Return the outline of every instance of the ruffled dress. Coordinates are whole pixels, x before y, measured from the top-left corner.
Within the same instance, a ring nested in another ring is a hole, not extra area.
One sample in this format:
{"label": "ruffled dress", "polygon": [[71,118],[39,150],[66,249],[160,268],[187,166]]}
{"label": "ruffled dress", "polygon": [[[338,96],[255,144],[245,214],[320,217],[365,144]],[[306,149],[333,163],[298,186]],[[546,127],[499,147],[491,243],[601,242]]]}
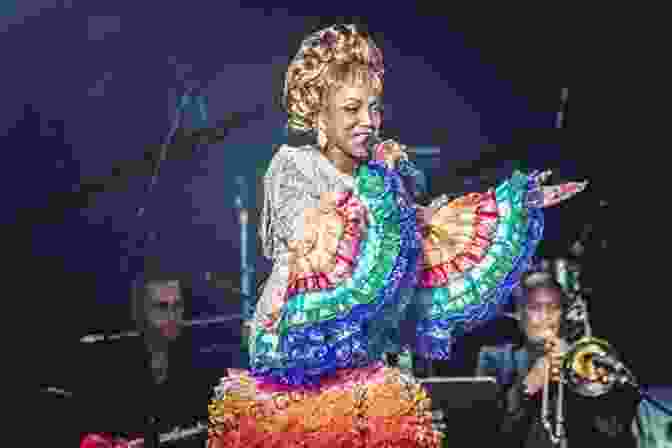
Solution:
{"label": "ruffled dress", "polygon": [[517,173],[490,192],[470,194],[450,201],[445,197],[437,198],[430,206],[437,210],[427,223],[408,190],[406,180],[381,159],[361,164],[353,177],[341,173],[313,146],[282,146],[274,156],[264,179],[265,200],[260,231],[265,256],[273,260],[273,269],[261,295],[250,331],[250,370],[230,370],[215,390],[210,406],[209,447],[439,447],[443,435],[432,429],[429,398],[418,380],[398,369],[386,367],[381,361],[384,352],[398,346],[399,324],[411,304],[415,312],[414,352],[429,359],[449,359],[453,339],[495,316],[525,272],[542,234],[543,221],[538,199],[540,188],[534,177]]}

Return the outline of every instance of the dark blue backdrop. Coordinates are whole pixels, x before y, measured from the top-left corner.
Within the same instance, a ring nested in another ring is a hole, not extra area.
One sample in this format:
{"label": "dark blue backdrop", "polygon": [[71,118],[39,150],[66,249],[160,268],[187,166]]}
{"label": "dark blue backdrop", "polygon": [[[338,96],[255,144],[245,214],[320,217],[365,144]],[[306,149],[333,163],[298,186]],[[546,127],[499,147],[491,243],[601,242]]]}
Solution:
{"label": "dark blue backdrop", "polygon": [[[195,279],[194,312],[218,313],[239,311],[238,298],[201,280],[205,271],[231,273],[234,284],[240,264],[234,176],[244,174],[255,184],[271,156],[271,146],[280,140],[284,117],[278,103],[284,71],[303,34],[338,20],[320,4],[321,17],[310,17],[310,3],[286,9],[239,7],[231,2],[162,2],[152,6],[135,2],[57,1],[36,0],[3,4],[0,19],[0,50],[4,56],[2,124],[3,147],[13,163],[2,163],[2,179],[13,244],[12,265],[30,296],[44,298],[33,320],[54,344],[70,344],[91,330],[123,328],[129,325],[128,287],[137,265],[137,242],[147,228],[157,232],[158,240],[149,244],[148,253],[165,270],[188,274]],[[590,172],[578,154],[565,147],[554,127],[562,82],[556,78],[558,65],[554,43],[541,20],[523,27],[503,12],[491,10],[488,15],[453,12],[448,19],[415,6],[397,7],[383,17],[370,5],[366,11],[359,5],[359,16],[340,19],[367,23],[383,50],[386,62],[386,127],[408,145],[440,146],[442,153],[440,164],[428,171],[436,191],[465,189],[465,180],[481,164],[489,165],[487,184],[503,178],[516,163],[524,168],[557,167],[560,179],[584,176]],[[159,144],[167,132],[186,82],[196,82],[207,99],[208,122],[213,125],[228,113],[264,106],[264,117],[230,133],[224,143],[202,148],[192,157],[169,159],[163,164],[160,182],[150,199],[143,192],[148,170],[142,162],[147,147]],[[581,221],[570,217],[569,206],[549,212],[548,235],[562,249],[579,230]],[[105,179],[104,191],[81,195],[82,185]],[[134,216],[137,206],[148,206],[144,220]],[[576,200],[577,211],[590,200]],[[484,188],[477,181],[466,188]]]}

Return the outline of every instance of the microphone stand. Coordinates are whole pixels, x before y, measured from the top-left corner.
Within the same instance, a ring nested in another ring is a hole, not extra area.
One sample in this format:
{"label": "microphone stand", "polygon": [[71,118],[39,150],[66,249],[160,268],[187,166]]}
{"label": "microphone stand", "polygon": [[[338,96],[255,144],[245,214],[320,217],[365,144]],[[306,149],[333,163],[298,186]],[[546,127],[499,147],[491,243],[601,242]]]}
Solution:
{"label": "microphone stand", "polygon": [[[184,108],[192,101],[191,97],[196,89],[193,85],[186,88],[176,109],[176,113],[169,131],[161,145],[158,157],[153,162],[151,178],[145,186],[144,197],[147,202],[159,181],[161,165],[167,158],[169,148],[176,143],[183,119]],[[139,242],[140,257],[144,260],[148,241],[156,238],[156,233],[146,228]],[[140,218],[144,216],[147,208],[141,204],[136,211],[136,217]],[[202,102],[199,103],[200,111],[203,119],[207,120],[207,116]],[[191,145],[198,145],[197,140],[191,138]],[[133,280],[133,286],[136,288],[138,279]],[[138,272],[144,272],[144,265]]]}
{"label": "microphone stand", "polygon": [[[172,125],[161,146],[158,159],[154,162],[151,178],[145,189],[145,195],[149,196],[158,182],[160,173],[161,163],[166,159],[169,146],[173,140],[181,124],[184,106],[187,104],[187,99],[194,89],[194,87],[190,85],[186,90],[182,97],[181,103],[177,107],[175,116]],[[145,207],[139,207],[135,216],[139,217],[143,216],[146,209]],[[146,234],[145,239],[143,242],[146,242]]]}
{"label": "microphone stand", "polygon": [[234,178],[239,190],[235,200],[235,207],[238,213],[238,217],[240,232],[240,254],[241,276],[240,285],[241,295],[243,299],[242,314],[245,321],[251,318],[254,311],[252,300],[252,285],[254,273],[254,269],[253,264],[249,262],[248,246],[249,224],[249,217],[248,202],[249,198],[248,185],[245,176],[240,175]]}
{"label": "microphone stand", "polygon": [[[159,156],[154,161],[152,169],[152,175],[149,182],[145,185],[145,201],[148,201],[155,187],[158,183],[160,172],[162,162],[166,160],[169,148],[175,137],[181,124],[183,117],[183,110],[189,100],[189,96],[194,90],[194,86],[188,86],[182,96],[177,108],[171,127],[162,144],[159,152]],[[145,258],[149,240],[156,239],[156,233],[145,227],[143,235],[139,243],[140,255],[143,264],[137,272],[133,281],[133,286],[134,290],[139,290],[139,272],[144,278],[145,270]],[[158,448],[160,443],[158,431],[156,426],[157,420],[156,415],[148,415],[146,424],[145,445],[146,448]],[[146,207],[141,205],[137,208],[136,217],[140,218],[144,216],[146,211]],[[152,399],[148,397],[145,399]]]}

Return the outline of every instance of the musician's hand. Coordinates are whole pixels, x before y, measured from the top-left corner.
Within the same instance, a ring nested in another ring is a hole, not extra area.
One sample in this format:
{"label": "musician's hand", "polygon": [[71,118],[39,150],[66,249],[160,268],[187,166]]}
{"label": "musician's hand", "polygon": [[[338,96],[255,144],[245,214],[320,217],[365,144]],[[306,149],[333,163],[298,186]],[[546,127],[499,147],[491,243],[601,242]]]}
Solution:
{"label": "musician's hand", "polygon": [[599,381],[605,384],[609,383],[610,379],[610,377],[609,373],[605,368],[601,367],[600,367],[596,369],[596,373]]}
{"label": "musician's hand", "polygon": [[529,394],[534,394],[543,387],[545,382],[548,363],[550,363],[550,373],[549,378],[551,382],[559,382],[561,377],[561,369],[564,354],[561,349],[562,345],[560,339],[554,336],[547,336],[544,348],[545,355],[537,360],[529,372],[525,382]]}
{"label": "musician's hand", "polygon": [[560,373],[564,354],[561,349],[562,345],[559,338],[555,337],[551,337],[546,340],[545,347],[545,352],[547,358],[551,364],[550,380],[553,382],[560,382]]}
{"label": "musician's hand", "polygon": [[561,378],[561,372],[563,357],[563,353],[554,352],[548,355],[550,360],[551,366],[550,380],[553,382],[559,382]]}
{"label": "musician's hand", "polygon": [[526,393],[529,395],[533,395],[543,388],[545,380],[546,366],[546,357],[542,357],[537,360],[528,373],[524,382],[526,389]]}

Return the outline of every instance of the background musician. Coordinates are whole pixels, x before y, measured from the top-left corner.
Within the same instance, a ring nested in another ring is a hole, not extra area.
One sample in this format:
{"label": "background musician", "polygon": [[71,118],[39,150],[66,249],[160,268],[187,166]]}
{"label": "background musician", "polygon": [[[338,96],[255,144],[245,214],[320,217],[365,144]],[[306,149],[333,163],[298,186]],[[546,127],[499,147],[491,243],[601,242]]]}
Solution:
{"label": "background musician", "polygon": [[[203,369],[193,368],[193,346],[190,328],[185,327],[184,322],[190,317],[191,288],[174,274],[151,273],[142,281],[137,283],[132,290],[132,316],[141,337],[128,337],[91,347],[89,362],[93,369],[87,369],[81,379],[82,387],[78,396],[82,396],[79,424],[82,432],[117,435],[125,439],[145,438],[144,448],[158,446],[158,435],[170,432],[177,427],[184,428],[207,419],[207,401],[213,381]],[[179,446],[192,446],[188,442]]]}
{"label": "background musician", "polygon": [[[542,394],[546,379],[546,369],[550,366],[550,421],[554,425],[555,397],[559,380],[562,354],[568,345],[562,337],[567,325],[566,312],[570,301],[550,273],[536,273],[528,276],[523,283],[523,292],[517,303],[520,328],[524,335],[522,344],[509,344],[492,347],[484,347],[479,354],[477,376],[494,376],[501,388],[499,433],[507,439],[503,446],[539,447],[550,447],[554,445],[541,420]],[[610,391],[597,397],[586,397],[573,392],[565,386],[564,412],[568,446],[587,446],[636,447],[636,442],[631,427],[639,399],[638,394],[627,386],[616,385]],[[597,368],[598,381],[606,381],[606,371]]]}

